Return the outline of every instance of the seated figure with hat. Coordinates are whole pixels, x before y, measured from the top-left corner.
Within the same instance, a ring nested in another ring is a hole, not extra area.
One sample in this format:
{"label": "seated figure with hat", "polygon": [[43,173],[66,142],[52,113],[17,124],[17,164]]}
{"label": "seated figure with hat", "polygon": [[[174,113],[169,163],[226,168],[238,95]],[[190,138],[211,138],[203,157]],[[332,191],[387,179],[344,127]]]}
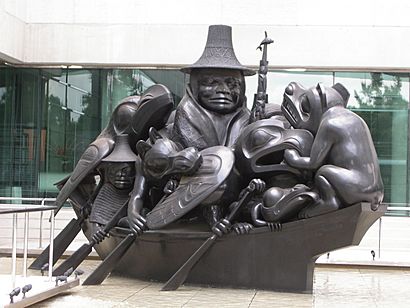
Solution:
{"label": "seated figure with hat", "polygon": [[[246,173],[245,169],[251,164],[252,158],[238,154],[238,143],[245,139],[253,139],[245,145],[251,145],[254,151],[258,147],[257,131],[266,132],[266,126],[273,126],[272,122],[259,121],[252,124],[252,130],[245,129],[250,123],[251,111],[246,107],[245,84],[245,76],[255,75],[254,71],[242,65],[237,59],[233,48],[231,27],[223,25],[211,25],[209,29],[206,45],[202,55],[194,64],[180,69],[191,76],[186,87],[186,93],[176,108],[172,125],[161,131],[162,135],[169,138],[176,144],[182,146],[177,150],[192,148],[199,151],[199,155],[204,155],[202,162],[205,166],[200,167],[194,176],[182,178],[180,187],[168,197],[164,197],[147,216],[147,224],[150,229],[158,229],[181,217],[191,210],[199,206],[203,217],[210,226],[226,233],[230,226],[222,219],[228,210],[228,205],[237,200],[241,190],[254,178],[260,177],[257,172]],[[285,123],[279,119],[274,122],[274,133],[269,137],[278,143],[262,151],[271,160],[272,152],[281,159],[270,162],[275,166],[267,170],[275,176],[276,172],[289,172],[288,168],[279,164],[283,157],[283,148],[298,146],[276,137],[284,128]],[[144,175],[154,174],[159,167],[157,163],[145,163]],[[150,157],[162,155],[160,147],[146,147]],[[250,223],[236,224],[235,229],[247,232],[251,227]],[[224,156],[223,164],[215,163],[210,156]],[[301,138],[295,138],[304,145],[306,136],[302,134]],[[148,156],[141,152],[140,157],[145,161]],[[191,200],[181,206],[179,200]],[[214,190],[204,188],[208,185],[213,186]],[[167,160],[166,166],[172,166]],[[212,169],[212,177],[208,170]]]}
{"label": "seated figure with hat", "polygon": [[254,71],[241,65],[235,55],[232,44],[231,27],[223,25],[214,25],[209,27],[208,37],[204,52],[198,61],[191,65],[180,69],[184,72],[190,74],[190,81],[186,88],[186,93],[177,107],[175,117],[172,134],[172,138],[186,147],[193,146],[200,150],[217,145],[232,146],[235,142],[243,128],[248,124],[250,113],[246,106],[245,87],[245,76],[255,75]]}
{"label": "seated figure with hat", "polygon": [[94,224],[97,231],[103,225],[107,224],[114,215],[123,205],[129,202],[130,194],[133,189],[136,176],[136,161],[140,159],[131,149],[128,142],[128,135],[124,134],[116,136],[114,149],[102,162],[98,168],[99,173],[101,176],[101,183],[92,206],[89,221]]}
{"label": "seated figure with hat", "polygon": [[[201,57],[192,65],[182,68],[182,72],[190,74],[190,80],[186,87],[186,93],[177,107],[173,124],[169,131],[170,139],[186,148],[192,147],[200,151],[216,146],[232,147],[243,129],[249,122],[250,112],[246,106],[245,87],[245,77],[256,73],[252,70],[247,68],[240,64],[235,55],[232,42],[232,28],[225,25],[211,25],[209,29],[206,45]],[[222,185],[224,193],[218,190],[218,194],[225,197],[218,198],[226,204],[231,203],[225,199],[227,195],[236,198],[242,185],[234,184],[240,180],[238,176],[233,175],[237,170],[233,170],[226,180],[229,185]],[[223,216],[220,202],[216,201],[212,204],[202,205],[204,217],[211,226],[218,222]]]}

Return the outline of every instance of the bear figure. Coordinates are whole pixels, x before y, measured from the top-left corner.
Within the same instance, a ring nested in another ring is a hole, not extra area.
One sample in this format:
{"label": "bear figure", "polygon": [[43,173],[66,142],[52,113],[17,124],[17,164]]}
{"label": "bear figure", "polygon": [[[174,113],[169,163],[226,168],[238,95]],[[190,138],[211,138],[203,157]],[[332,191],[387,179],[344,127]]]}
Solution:
{"label": "bear figure", "polygon": [[383,198],[383,185],[377,156],[369,129],[364,120],[354,113],[346,108],[349,97],[349,93],[344,86],[338,83],[329,88],[319,84],[315,87],[307,89],[297,83],[293,82],[286,87],[282,106],[282,110],[285,116],[294,128],[308,130],[315,136],[309,157],[303,157],[294,149],[287,149],[284,156],[287,163],[292,167],[302,170],[309,170],[314,172],[313,188],[318,194],[317,200],[306,207],[299,212],[299,218],[306,218],[319,215],[361,202],[369,202],[373,210],[377,209]]}

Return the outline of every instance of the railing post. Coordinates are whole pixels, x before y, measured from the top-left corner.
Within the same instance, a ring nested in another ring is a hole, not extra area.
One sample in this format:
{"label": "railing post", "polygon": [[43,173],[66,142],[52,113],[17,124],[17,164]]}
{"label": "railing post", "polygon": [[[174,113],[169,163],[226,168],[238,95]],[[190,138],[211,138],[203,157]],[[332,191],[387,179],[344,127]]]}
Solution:
{"label": "railing post", "polygon": [[381,235],[382,221],[382,217],[380,217],[379,220],[379,233],[378,248],[378,257],[380,260],[381,254]]}
{"label": "railing post", "polygon": [[16,283],[16,276],[17,256],[17,213],[13,213],[12,235],[12,287],[14,290]]}
{"label": "railing post", "polygon": [[[23,277],[27,277],[27,262],[29,242],[29,217],[30,207],[33,204],[25,204],[24,201],[30,201],[41,202],[41,206],[46,208],[40,210],[40,233],[39,244],[42,248],[43,220],[44,210],[50,210],[51,214],[50,223],[50,242],[49,265],[49,277],[50,281],[52,280],[53,256],[54,233],[55,229],[55,221],[54,217],[55,211],[54,212],[55,207],[51,207],[50,209],[45,206],[45,202],[50,201],[55,201],[55,198],[34,198],[12,197],[0,197],[0,200],[9,201],[14,201],[18,200],[21,202],[19,204],[11,203],[15,206],[26,206],[27,210],[19,211],[25,213],[24,224],[24,235],[23,258]],[[16,285],[17,263],[17,241],[18,213],[12,211],[13,214],[12,219],[12,286],[14,289]],[[8,203],[3,205],[9,205]],[[38,207],[38,202],[36,206]]]}
{"label": "railing post", "polygon": [[49,271],[48,276],[49,274],[49,280],[52,281],[53,263],[54,237],[55,218],[54,216],[55,212],[56,211],[52,210],[50,212],[50,225],[51,223],[50,230],[50,234],[49,253]]}
{"label": "railing post", "polygon": [[27,212],[23,214],[25,214],[24,234],[24,238],[23,257],[23,277],[27,277],[27,263],[28,245],[28,239],[29,221],[29,213]]}
{"label": "railing post", "polygon": [[[39,235],[39,248],[42,248],[42,244],[43,230],[43,211],[41,211],[40,214],[40,218]],[[45,204],[45,198],[43,198],[41,202],[41,205],[44,206]]]}
{"label": "railing post", "polygon": [[43,230],[43,211],[41,211],[40,214],[40,218],[39,235],[39,248],[42,248],[42,244]]}

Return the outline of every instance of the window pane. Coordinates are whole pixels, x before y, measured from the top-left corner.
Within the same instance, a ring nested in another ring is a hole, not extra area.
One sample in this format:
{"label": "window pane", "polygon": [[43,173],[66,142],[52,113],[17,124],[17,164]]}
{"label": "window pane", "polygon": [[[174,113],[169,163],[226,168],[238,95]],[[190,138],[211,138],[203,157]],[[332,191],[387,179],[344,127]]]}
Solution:
{"label": "window pane", "polygon": [[127,69],[118,69],[116,70],[103,70],[101,73],[101,109],[102,127],[106,126],[113,110],[121,100],[130,95],[140,95],[149,87],[155,84],[163,84],[170,90],[173,96],[175,103],[178,104],[185,92],[185,85],[184,74],[178,70],[149,70]]}
{"label": "window pane", "polygon": [[47,192],[57,192],[57,190],[53,184],[58,180],[63,178],[71,171],[67,157],[66,144],[66,137],[65,132],[68,118],[68,114],[66,104],[66,87],[65,85],[53,80],[48,80],[47,98],[48,112],[46,134],[47,142],[46,165],[46,169],[39,175],[40,179],[40,190]]}
{"label": "window pane", "polygon": [[[333,74],[330,72],[299,72],[277,71],[269,71],[267,78],[267,91],[269,103],[277,104],[281,105],[283,98],[283,94],[286,87],[290,82],[297,82],[308,88],[316,85],[320,82],[327,86],[331,86],[333,83]],[[247,105],[250,110],[252,108],[254,96],[257,90],[258,80],[258,74],[246,78],[246,87]]]}
{"label": "window pane", "polygon": [[98,111],[99,111],[97,97],[93,97],[90,93],[84,93],[72,88],[67,88],[68,105],[74,106],[79,108],[68,108],[69,115],[68,116],[66,130],[66,137],[67,139],[66,143],[67,151],[69,151],[71,170],[74,167],[81,155],[87,147],[96,137],[100,133],[100,129]]}
{"label": "window pane", "polygon": [[348,106],[366,121],[371,131],[373,139],[378,155],[385,188],[385,193],[384,202],[391,203],[408,203],[408,197],[407,189],[408,183],[408,169],[407,165],[408,147],[408,113],[409,79],[407,75],[372,73],[336,73],[335,77],[335,81],[343,84],[347,87],[351,94],[350,102]]}
{"label": "window pane", "polygon": [[13,138],[13,131],[12,124],[14,100],[13,101],[14,86],[13,81],[15,77],[14,73],[15,69],[3,67],[0,70],[0,158],[0,195],[5,196],[11,196],[11,188],[13,185],[13,150],[12,146]]}
{"label": "window pane", "polygon": [[75,87],[84,91],[85,92],[91,93],[92,83],[92,74],[97,70],[90,70],[74,69],[70,69],[68,70],[67,79],[67,83]]}
{"label": "window pane", "polygon": [[174,100],[177,105],[185,93],[185,83],[184,74],[178,70],[142,70],[141,72],[147,77],[155,84],[162,84],[168,87],[173,95]]}

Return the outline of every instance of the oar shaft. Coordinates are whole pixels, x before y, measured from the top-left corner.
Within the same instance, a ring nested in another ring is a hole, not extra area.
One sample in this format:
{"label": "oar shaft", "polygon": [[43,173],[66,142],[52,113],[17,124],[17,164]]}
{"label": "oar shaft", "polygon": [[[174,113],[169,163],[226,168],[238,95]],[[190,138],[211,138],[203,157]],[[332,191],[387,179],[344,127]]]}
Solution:
{"label": "oar shaft", "polygon": [[[173,276],[169,279],[161,290],[166,291],[175,290],[184,282],[191,270],[208,249],[209,249],[216,240],[218,235],[214,234],[208,238],[201,246],[183,265]],[[237,201],[230,213],[224,218],[230,222],[234,219],[234,218],[240,209],[242,205],[248,202],[252,195],[252,191],[247,188],[243,194],[238,202]]]}

